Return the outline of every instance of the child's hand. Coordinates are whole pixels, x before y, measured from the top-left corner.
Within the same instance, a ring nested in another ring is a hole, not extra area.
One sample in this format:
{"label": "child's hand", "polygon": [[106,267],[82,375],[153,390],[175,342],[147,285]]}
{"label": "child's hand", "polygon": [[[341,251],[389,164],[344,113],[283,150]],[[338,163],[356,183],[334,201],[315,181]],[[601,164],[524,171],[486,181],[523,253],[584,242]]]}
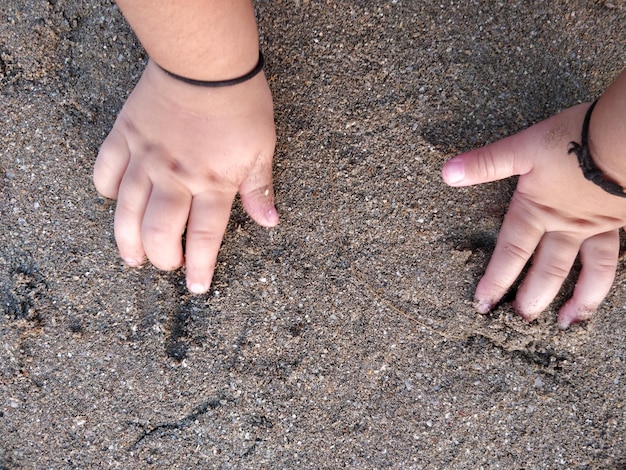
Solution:
{"label": "child's hand", "polygon": [[444,181],[453,186],[466,186],[500,179],[515,175],[521,175],[500,232],[493,255],[475,293],[476,309],[486,314],[504,295],[517,278],[527,262],[534,253],[532,265],[517,294],[514,307],[521,316],[530,321],[538,317],[557,294],[576,257],[580,253],[582,268],[572,298],[564,304],[557,315],[560,328],[566,328],[572,323],[588,319],[595,311],[610,289],[615,275],[619,248],[618,230],[626,223],[626,199],[608,193],[584,178],[575,155],[567,152],[571,141],[580,142],[583,119],[589,105],[580,105],[569,109],[518,134],[458,156],[446,163],[442,171]]}
{"label": "child's hand", "polygon": [[[234,86],[219,88],[206,88],[185,84],[169,76],[150,60],[141,79],[123,107],[111,132],[101,147],[94,169],[94,181],[97,189],[104,196],[118,200],[115,218],[115,235],[121,257],[131,266],[140,266],[146,255],[158,269],[173,270],[185,264],[188,289],[194,293],[207,292],[211,282],[218,252],[229,217],[234,196],[239,193],[245,210],[259,224],[270,228],[278,223],[272,185],[272,160],[275,143],[272,100],[268,85],[262,73],[248,81]],[[184,255],[181,238],[186,230],[186,245]]]}

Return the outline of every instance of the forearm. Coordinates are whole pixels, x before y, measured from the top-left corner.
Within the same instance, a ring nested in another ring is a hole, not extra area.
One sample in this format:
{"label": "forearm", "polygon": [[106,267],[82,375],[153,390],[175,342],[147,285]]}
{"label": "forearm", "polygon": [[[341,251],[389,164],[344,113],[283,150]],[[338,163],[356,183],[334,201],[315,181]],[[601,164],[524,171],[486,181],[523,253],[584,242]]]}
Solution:
{"label": "forearm", "polygon": [[224,80],[242,76],[254,68],[258,58],[258,35],[253,7],[250,0],[117,0],[117,3],[150,57],[163,68],[182,76],[199,80]]}
{"label": "forearm", "polygon": [[589,148],[595,164],[601,169],[607,178],[626,188],[626,68],[602,95],[593,111],[589,127]]}

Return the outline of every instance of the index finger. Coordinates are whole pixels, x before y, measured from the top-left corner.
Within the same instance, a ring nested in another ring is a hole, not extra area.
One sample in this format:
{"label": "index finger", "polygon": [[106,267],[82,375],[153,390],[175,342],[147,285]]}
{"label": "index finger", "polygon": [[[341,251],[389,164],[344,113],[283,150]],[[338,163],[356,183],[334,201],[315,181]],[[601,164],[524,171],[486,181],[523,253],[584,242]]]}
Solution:
{"label": "index finger", "polygon": [[228,222],[235,194],[216,192],[206,192],[194,196],[191,205],[191,209],[187,226],[185,256],[186,277],[188,289],[195,294],[201,294],[209,290],[219,250]]}

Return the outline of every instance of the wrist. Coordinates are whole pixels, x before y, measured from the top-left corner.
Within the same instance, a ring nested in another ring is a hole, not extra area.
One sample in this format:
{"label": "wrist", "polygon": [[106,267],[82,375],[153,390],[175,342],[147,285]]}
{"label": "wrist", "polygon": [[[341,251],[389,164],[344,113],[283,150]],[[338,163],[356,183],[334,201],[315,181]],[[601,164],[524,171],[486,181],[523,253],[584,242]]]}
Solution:
{"label": "wrist", "polygon": [[251,0],[188,0],[184,2],[169,2],[149,0],[116,0],[119,6],[151,59],[165,69],[177,75],[203,81],[218,81],[241,76],[253,69],[258,60],[259,42],[254,9]]}
{"label": "wrist", "polygon": [[592,115],[589,125],[589,150],[596,165],[603,173],[607,179],[612,181],[623,187],[626,187],[626,71],[624,71],[599,99]]}
{"label": "wrist", "polygon": [[237,85],[252,79],[263,70],[264,62],[263,54],[259,51],[258,59],[257,63],[253,69],[244,75],[233,78],[215,81],[205,81],[181,76],[170,71],[159,65],[162,70],[170,76],[184,83],[191,85],[208,88],[217,88]]}
{"label": "wrist", "polygon": [[146,82],[147,88],[153,96],[166,103],[175,115],[178,109],[185,113],[192,112],[199,116],[209,117],[218,119],[226,114],[233,115],[244,113],[243,109],[253,106],[258,102],[269,103],[271,107],[271,94],[263,70],[252,78],[236,86],[217,87],[217,88],[192,85],[173,77],[166,72],[150,58],[141,80]]}
{"label": "wrist", "polygon": [[205,54],[202,58],[184,57],[175,58],[169,55],[157,56],[149,56],[156,64],[174,78],[184,77],[189,82],[220,82],[229,81],[252,74],[249,78],[261,71],[255,69],[262,61],[258,41],[249,41],[252,45],[244,47],[236,51],[226,48],[219,53]]}

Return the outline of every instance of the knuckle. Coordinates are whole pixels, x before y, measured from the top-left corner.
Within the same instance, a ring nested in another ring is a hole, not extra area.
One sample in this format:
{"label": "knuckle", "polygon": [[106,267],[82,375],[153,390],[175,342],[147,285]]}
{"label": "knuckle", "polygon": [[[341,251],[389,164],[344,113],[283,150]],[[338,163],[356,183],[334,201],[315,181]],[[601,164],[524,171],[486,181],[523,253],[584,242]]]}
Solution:
{"label": "knuckle", "polygon": [[142,237],[145,243],[147,244],[159,246],[159,245],[172,239],[175,235],[170,229],[164,226],[160,225],[144,225],[142,232]]}
{"label": "knuckle", "polygon": [[544,274],[546,277],[558,280],[562,280],[568,275],[571,268],[571,264],[563,260],[557,259],[553,259],[543,268]]}
{"label": "knuckle", "polygon": [[220,233],[214,229],[210,227],[188,227],[187,234],[187,238],[193,238],[196,242],[205,243],[221,239],[222,237]]}
{"label": "knuckle", "polygon": [[498,170],[497,159],[490,146],[477,150],[477,156],[475,169],[478,177],[483,180],[493,180],[498,178]]}
{"label": "knuckle", "polygon": [[273,189],[271,184],[266,184],[241,194],[241,196],[245,198],[263,203],[267,203],[273,201],[274,197]]}
{"label": "knuckle", "polygon": [[616,269],[618,260],[616,254],[613,250],[602,248],[598,248],[600,249],[595,250],[590,260],[587,260],[587,263],[592,262],[594,266],[595,270],[601,273],[613,273]]}
{"label": "knuckle", "polygon": [[507,243],[503,248],[503,253],[510,258],[515,261],[521,261],[525,262],[529,259],[532,254],[532,251],[518,244],[514,243]]}

